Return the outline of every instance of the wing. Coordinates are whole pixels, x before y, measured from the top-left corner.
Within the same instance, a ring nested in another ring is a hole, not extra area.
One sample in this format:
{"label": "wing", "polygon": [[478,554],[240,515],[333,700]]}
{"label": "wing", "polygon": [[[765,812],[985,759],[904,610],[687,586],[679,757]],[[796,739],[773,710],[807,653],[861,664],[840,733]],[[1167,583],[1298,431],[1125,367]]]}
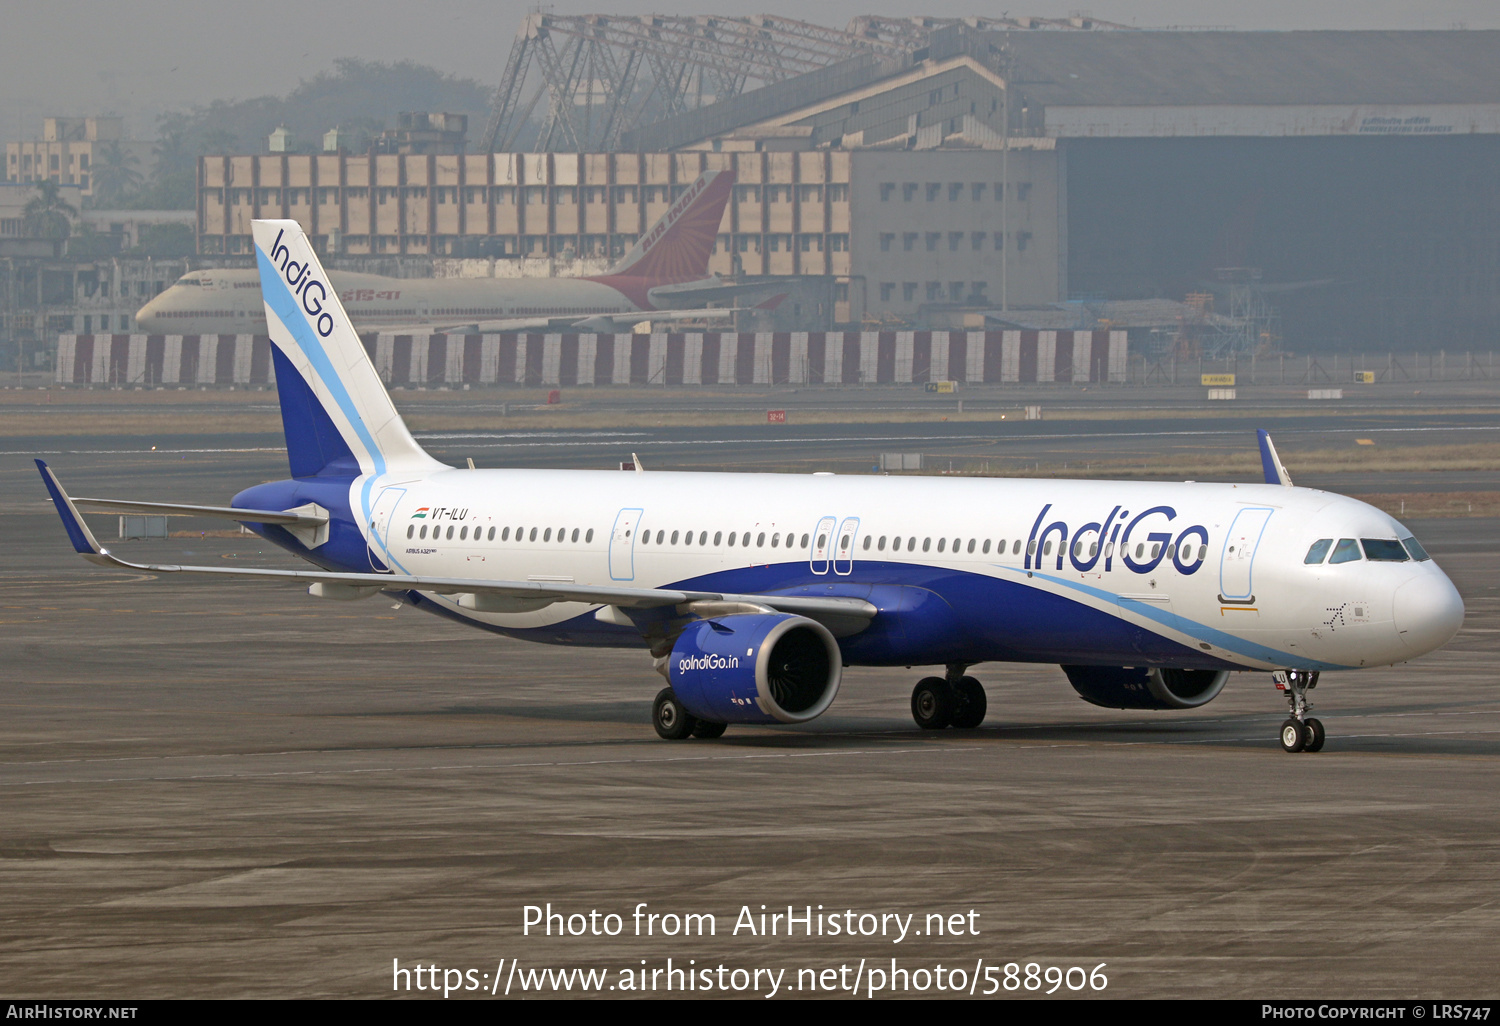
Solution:
{"label": "wing", "polygon": [[670,589],[631,588],[524,581],[518,582],[396,574],[350,573],[136,563],[120,559],[98,543],[70,498],[46,463],[38,458],[37,466],[76,552],[96,565],[154,573],[181,573],[305,583],[315,588],[314,594],[332,598],[360,598],[382,591],[422,591],[458,597],[459,604],[479,611],[514,612],[533,610],[558,602],[576,602],[635,610],[709,603],[745,604],[837,623],[836,634],[862,629],[879,611],[872,603],[856,598],[741,594]]}

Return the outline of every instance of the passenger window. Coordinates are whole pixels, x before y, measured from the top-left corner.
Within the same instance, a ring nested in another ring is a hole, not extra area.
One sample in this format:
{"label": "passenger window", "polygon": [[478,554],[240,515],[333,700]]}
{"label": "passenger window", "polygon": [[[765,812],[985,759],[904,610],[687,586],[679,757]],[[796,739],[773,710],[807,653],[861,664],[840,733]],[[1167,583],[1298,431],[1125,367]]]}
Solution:
{"label": "passenger window", "polygon": [[1166,554],[1167,560],[1175,559],[1176,552],[1176,548],[1175,544],[1169,544],[1167,547]]}
{"label": "passenger window", "polygon": [[827,535],[820,535],[818,538],[818,546],[821,548],[826,545],[827,541]]}
{"label": "passenger window", "polygon": [[446,530],[446,540],[452,540],[454,536],[455,526],[449,525]]}
{"label": "passenger window", "polygon": [[419,536],[421,539],[425,539],[427,537],[428,529],[426,525],[422,525]]}
{"label": "passenger window", "polygon": [[[1031,540],[1028,544],[1027,549],[1028,555],[1035,555],[1037,544],[1035,540]],[[1017,544],[1019,544],[1018,540]]]}
{"label": "passenger window", "polygon": [[685,532],[684,537],[684,545],[693,545],[694,532],[690,531]]}
{"label": "passenger window", "polygon": [[534,527],[530,530],[529,537],[529,541],[534,542],[537,540],[538,528]]}
{"label": "passenger window", "polygon": [[931,538],[927,538],[923,540],[922,551],[926,552],[930,550],[931,542]]}
{"label": "passenger window", "polygon": [[772,533],[770,543],[772,548],[778,547],[779,539],[779,533]]}
{"label": "passenger window", "polygon": [[863,549],[867,551],[871,548],[872,542],[872,536],[866,536],[863,543]]}
{"label": "passenger window", "polygon": [[892,543],[892,547],[893,551],[899,551],[901,547],[901,536],[893,536]]}
{"label": "passenger window", "polygon": [[[674,545],[678,543],[679,537],[679,532],[675,530],[671,533],[669,542]],[[660,531],[658,535],[660,538]]]}
{"label": "passenger window", "polygon": [[877,547],[878,551],[884,551],[887,543],[887,536],[880,536],[878,540]]}
{"label": "passenger window", "polygon": [[714,533],[713,543],[716,548],[721,545],[723,537],[723,533],[720,531]]}
{"label": "passenger window", "polygon": [[487,540],[493,542],[496,536],[496,528],[492,526],[488,528],[487,536]]}
{"label": "passenger window", "polygon": [[1321,564],[1333,543],[1333,539],[1320,539],[1312,543],[1304,559],[1304,563],[1308,565]]}
{"label": "passenger window", "polygon": [[1053,542],[1049,539],[1045,545],[1043,551],[1043,556],[1050,556],[1052,553]]}
{"label": "passenger window", "polygon": [[1414,560],[1421,561],[1430,560],[1430,556],[1419,542],[1413,537],[1408,537],[1401,540],[1403,544]]}
{"label": "passenger window", "polygon": [[707,532],[703,530],[700,534],[698,544],[701,546],[707,544]]}
{"label": "passenger window", "polygon": [[1152,545],[1151,552],[1151,557],[1153,560],[1158,558],[1161,548],[1160,543],[1156,543]]}
{"label": "passenger window", "polygon": [[1020,554],[1021,542],[1018,538],[1013,545],[1012,555],[1016,555]]}
{"label": "passenger window", "polygon": [[[666,535],[664,529],[656,532],[655,544],[660,545],[664,543]],[[674,539],[675,541],[675,534]]]}
{"label": "passenger window", "polygon": [[809,544],[810,536],[809,534],[803,533],[801,540],[801,547],[807,548]]}
{"label": "passenger window", "polygon": [[[970,539],[967,546],[967,552],[972,553],[975,551],[976,539]],[[988,541],[985,545],[986,551],[988,548]]]}
{"label": "passenger window", "polygon": [[580,529],[573,529],[571,537],[571,541],[574,543],[578,542],[580,534]]}
{"label": "passenger window", "polygon": [[1362,544],[1366,558],[1372,561],[1387,561],[1400,562],[1407,561],[1409,557],[1399,541],[1384,539],[1361,539]]}
{"label": "passenger window", "polygon": [[847,535],[842,538],[840,546],[841,551],[847,552],[849,550],[851,541],[851,536]]}
{"label": "passenger window", "polygon": [[460,540],[467,540],[468,532],[468,526],[463,526],[460,531]]}
{"label": "passenger window", "polygon": [[[989,539],[984,539],[981,552],[986,555],[990,552],[991,542]],[[1001,547],[1003,550],[1003,541]]]}
{"label": "passenger window", "polygon": [[1138,543],[1135,552],[1135,557],[1138,559],[1142,558],[1144,551],[1144,543]]}
{"label": "passenger window", "polygon": [[1339,539],[1332,556],[1329,560],[1330,564],[1337,564],[1360,560],[1361,554],[1358,543],[1353,539]]}
{"label": "passenger window", "polygon": [[594,533],[594,529],[588,529],[585,536],[585,542],[591,544]]}
{"label": "passenger window", "polygon": [[761,532],[757,537],[756,543],[757,547],[765,547],[766,536],[764,532]]}
{"label": "passenger window", "polygon": [[727,547],[734,547],[736,540],[737,532],[730,532],[727,538]]}
{"label": "passenger window", "polygon": [[415,529],[415,525],[409,525],[406,537],[410,540],[414,535]]}

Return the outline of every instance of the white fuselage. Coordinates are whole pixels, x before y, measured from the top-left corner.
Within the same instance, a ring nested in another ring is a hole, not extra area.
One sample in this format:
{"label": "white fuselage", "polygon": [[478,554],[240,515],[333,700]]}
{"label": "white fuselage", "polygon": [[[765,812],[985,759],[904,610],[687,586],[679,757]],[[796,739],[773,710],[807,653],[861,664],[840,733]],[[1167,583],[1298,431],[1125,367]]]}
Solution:
{"label": "white fuselage", "polygon": [[[399,279],[361,273],[330,271],[330,281],[357,330],[372,330],[395,326],[443,325],[463,322],[548,317],[586,317],[645,311],[621,291],[593,280],[562,278],[413,278]],[[258,271],[239,269],[217,269],[191,272],[142,307],[136,315],[137,326],[143,332],[167,334],[267,334],[266,319]]]}
{"label": "white fuselage", "polygon": [[[1405,661],[1444,644],[1462,622],[1462,603],[1448,578],[1431,560],[1304,562],[1318,539],[1400,540],[1411,533],[1377,508],[1333,493],[1272,485],[568,471],[449,471],[408,478],[356,479],[350,501],[377,561],[401,572],[424,576],[652,587],[694,586],[739,592],[786,590],[868,597],[877,605],[917,592],[939,596],[987,657],[1077,662],[1093,622],[1130,626],[1141,662],[1168,663],[1186,653],[1246,668],[1350,669]],[[599,607],[569,602],[526,613],[483,613],[462,609],[454,596],[430,595],[432,601],[473,622],[524,634],[588,622]]]}

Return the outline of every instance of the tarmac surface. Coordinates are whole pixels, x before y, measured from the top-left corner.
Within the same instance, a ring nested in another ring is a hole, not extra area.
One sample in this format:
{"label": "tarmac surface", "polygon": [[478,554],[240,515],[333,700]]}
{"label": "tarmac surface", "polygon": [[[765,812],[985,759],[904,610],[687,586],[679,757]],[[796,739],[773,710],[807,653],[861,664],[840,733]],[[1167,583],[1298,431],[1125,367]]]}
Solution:
{"label": "tarmac surface", "polygon": [[[1265,674],[1237,674],[1216,702],[1191,713],[1139,714],[1098,709],[1079,701],[1056,666],[978,666],[990,698],[989,720],[977,731],[920,732],[907,706],[919,670],[850,668],[831,713],[801,728],[733,728],[719,741],[659,742],[649,727],[649,701],[662,684],[643,653],[549,648],[483,635],[376,598],[346,605],[255,582],[145,581],[78,561],[44,502],[23,440],[6,440],[0,466],[4,598],[0,600],[0,991],[30,998],[388,996],[394,963],[473,971],[484,987],[512,968],[608,968],[605,995],[627,969],[787,969],[780,994],[798,994],[799,970],[845,969],[843,984],[877,966],[948,971],[1014,963],[1102,971],[1112,997],[1455,998],[1492,995],[1500,945],[1500,519],[1413,520],[1410,524],[1466,597],[1468,622],[1448,647],[1411,665],[1326,677],[1313,696],[1330,738],[1319,755],[1285,755],[1274,737],[1286,708]],[[185,438],[69,439],[50,460],[74,493],[215,502],[250,482],[285,474],[278,440]],[[915,915],[908,938],[732,933],[743,906],[759,921],[760,908]],[[126,558],[291,565],[252,536],[121,543]],[[523,906],[550,904],[556,912],[623,916],[620,936],[523,936]],[[631,914],[642,901],[648,913],[714,913],[715,936],[635,936]],[[572,450],[580,465],[606,465],[626,443],[617,433]],[[930,935],[927,914],[963,914],[963,935]],[[548,437],[511,462],[564,462]],[[873,427],[910,444],[931,425]],[[1369,475],[1359,487],[1391,492],[1390,476]]]}

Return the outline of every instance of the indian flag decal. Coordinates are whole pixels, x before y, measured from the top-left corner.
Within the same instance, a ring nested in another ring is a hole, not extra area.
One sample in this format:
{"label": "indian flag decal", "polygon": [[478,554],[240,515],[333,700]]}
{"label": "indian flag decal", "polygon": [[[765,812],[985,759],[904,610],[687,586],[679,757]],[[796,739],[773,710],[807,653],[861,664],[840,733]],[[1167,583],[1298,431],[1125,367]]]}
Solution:
{"label": "indian flag decal", "polygon": [[419,507],[412,515],[413,518],[426,518],[431,507]]}

